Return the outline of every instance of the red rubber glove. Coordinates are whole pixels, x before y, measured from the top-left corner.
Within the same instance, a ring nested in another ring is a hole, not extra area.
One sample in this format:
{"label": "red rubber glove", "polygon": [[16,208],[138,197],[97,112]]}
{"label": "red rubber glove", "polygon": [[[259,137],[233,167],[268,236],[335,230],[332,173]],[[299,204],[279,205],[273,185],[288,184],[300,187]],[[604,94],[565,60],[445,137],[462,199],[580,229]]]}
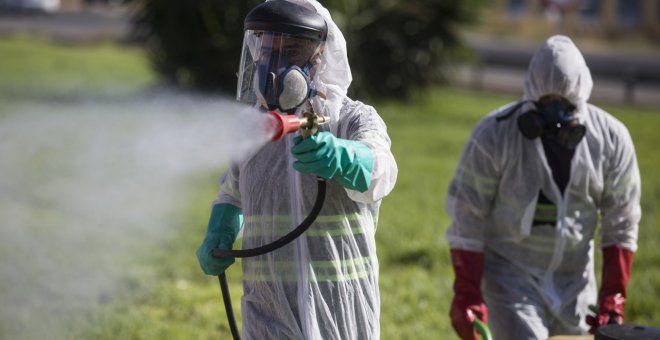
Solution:
{"label": "red rubber glove", "polygon": [[599,300],[598,313],[595,317],[591,315],[587,316],[586,321],[591,327],[589,331],[591,334],[595,334],[597,328],[604,325],[614,323],[619,324],[623,324],[624,320],[624,308],[626,300],[626,289],[630,274],[634,252],[615,246],[610,246],[602,249],[603,261],[601,287],[599,293]]}
{"label": "red rubber glove", "polygon": [[486,324],[488,311],[483,299],[481,292],[480,285],[483,273],[484,261],[484,254],[482,253],[458,249],[451,249],[451,258],[455,274],[456,275],[453,287],[454,291],[454,297],[451,304],[450,313],[451,323],[459,337],[464,340],[477,340],[477,334],[473,326],[473,322],[477,317]]}

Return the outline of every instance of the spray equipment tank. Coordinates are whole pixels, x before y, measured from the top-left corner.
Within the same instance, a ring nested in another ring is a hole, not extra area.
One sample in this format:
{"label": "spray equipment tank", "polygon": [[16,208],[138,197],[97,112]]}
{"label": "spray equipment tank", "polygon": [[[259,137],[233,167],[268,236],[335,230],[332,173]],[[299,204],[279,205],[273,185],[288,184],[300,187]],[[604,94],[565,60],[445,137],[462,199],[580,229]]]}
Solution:
{"label": "spray equipment tank", "polygon": [[609,324],[599,327],[596,331],[594,339],[597,340],[635,340],[656,339],[660,339],[660,329],[658,328],[648,326],[632,324]]}

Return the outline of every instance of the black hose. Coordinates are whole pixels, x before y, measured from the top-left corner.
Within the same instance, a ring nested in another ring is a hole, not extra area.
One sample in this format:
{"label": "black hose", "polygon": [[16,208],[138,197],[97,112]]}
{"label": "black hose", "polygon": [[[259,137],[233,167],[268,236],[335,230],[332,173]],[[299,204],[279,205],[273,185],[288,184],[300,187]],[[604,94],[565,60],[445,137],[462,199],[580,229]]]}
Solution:
{"label": "black hose", "polygon": [[229,289],[228,286],[225,273],[223,272],[218,276],[221,288],[223,299],[228,321],[232,335],[234,340],[240,340],[240,334],[237,328],[237,325],[234,316]]}
{"label": "black hose", "polygon": [[[252,257],[262,255],[273,251],[284,246],[297,238],[308,229],[318,216],[324,203],[326,191],[326,181],[322,178],[317,178],[318,184],[317,196],[314,204],[308,216],[293,230],[281,238],[271,243],[256,248],[237,250],[225,250],[215,249],[212,254],[213,257],[221,258],[236,257],[242,258],[245,257]],[[225,274],[224,272],[218,275],[220,283],[224,303],[228,321],[231,331],[234,340],[240,340],[240,335],[237,328],[231,303],[231,298]]]}
{"label": "black hose", "polygon": [[298,237],[309,228],[319,214],[324,202],[326,187],[326,182],[323,178],[318,178],[318,190],[316,200],[308,216],[303,220],[299,226],[284,236],[268,244],[254,248],[249,249],[231,250],[214,249],[212,253],[212,257],[223,258],[237,257],[239,258],[259,256],[273,251],[289,243]]}

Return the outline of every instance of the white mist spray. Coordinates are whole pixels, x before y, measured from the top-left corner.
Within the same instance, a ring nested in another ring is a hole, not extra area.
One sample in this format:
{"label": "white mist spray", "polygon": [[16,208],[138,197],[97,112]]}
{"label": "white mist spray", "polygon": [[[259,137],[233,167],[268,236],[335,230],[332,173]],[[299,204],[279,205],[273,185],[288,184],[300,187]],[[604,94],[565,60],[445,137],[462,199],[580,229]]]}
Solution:
{"label": "white mist spray", "polygon": [[242,157],[256,150],[271,138],[262,128],[267,116],[229,101],[186,96],[169,93],[127,102],[26,104],[0,117],[0,338],[58,338],[59,327],[67,327],[63,315],[72,320],[76,314],[113,292],[113,285],[133,251],[154,245],[173,229],[166,216],[175,204],[184,178],[222,168],[234,157]]}

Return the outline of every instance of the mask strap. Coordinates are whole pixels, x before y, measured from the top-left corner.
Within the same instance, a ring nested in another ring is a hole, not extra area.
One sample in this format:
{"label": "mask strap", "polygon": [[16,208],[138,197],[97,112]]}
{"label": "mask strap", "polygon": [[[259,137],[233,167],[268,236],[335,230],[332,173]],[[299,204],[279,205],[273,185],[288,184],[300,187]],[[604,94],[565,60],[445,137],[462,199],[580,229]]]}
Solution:
{"label": "mask strap", "polygon": [[328,99],[327,98],[327,97],[323,92],[316,90],[314,90],[314,94],[319,97],[323,99],[324,100]]}
{"label": "mask strap", "polygon": [[531,101],[529,100],[522,100],[516,104],[506,111],[496,117],[496,121],[499,122],[505,120],[509,118],[516,112],[525,104]]}

